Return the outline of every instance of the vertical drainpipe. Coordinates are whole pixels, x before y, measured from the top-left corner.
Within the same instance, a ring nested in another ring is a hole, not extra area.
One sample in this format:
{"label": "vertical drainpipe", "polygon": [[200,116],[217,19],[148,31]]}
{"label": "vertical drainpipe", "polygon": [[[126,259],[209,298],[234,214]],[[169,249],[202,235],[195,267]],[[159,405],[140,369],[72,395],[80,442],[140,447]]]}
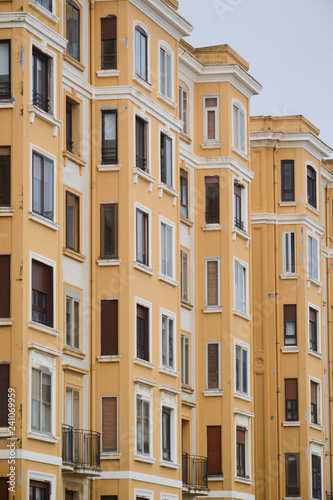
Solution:
{"label": "vertical drainpipe", "polygon": [[[277,452],[278,492],[277,499],[281,498],[282,485],[281,462],[281,430],[280,426],[281,404],[280,377],[280,360],[279,323],[279,282],[278,265],[279,263],[278,226],[275,221],[274,228],[274,251],[275,271],[274,282],[275,318],[276,329],[275,333],[276,341],[276,375],[275,373],[276,381],[276,392],[277,414],[276,418],[277,424]],[[274,206],[274,213],[277,214],[277,202],[278,198],[277,185],[277,163],[276,159],[277,153],[277,146],[275,142],[273,149],[273,182],[274,188],[273,192]]]}
{"label": "vertical drainpipe", "polygon": [[[332,486],[332,456],[333,454],[331,434],[332,418],[332,360],[331,349],[332,349],[330,332],[332,323],[331,290],[330,278],[331,274],[331,265],[329,257],[327,260],[326,273],[326,290],[327,298],[326,296],[327,312],[327,350],[328,354],[327,367],[328,375],[327,379],[328,387],[328,398],[329,403],[328,408],[328,420],[327,424],[328,428],[329,448],[329,476],[327,479],[327,486],[331,492]],[[328,223],[329,219],[329,202],[330,204],[328,186],[325,191],[326,198],[326,202],[325,206],[326,210],[325,218],[326,224],[326,245],[329,249]]]}

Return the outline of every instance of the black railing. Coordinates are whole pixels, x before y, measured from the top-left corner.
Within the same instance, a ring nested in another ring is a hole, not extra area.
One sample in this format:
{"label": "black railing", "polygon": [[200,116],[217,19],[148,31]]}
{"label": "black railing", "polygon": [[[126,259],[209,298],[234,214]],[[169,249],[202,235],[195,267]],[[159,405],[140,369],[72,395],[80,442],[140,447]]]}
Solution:
{"label": "black railing", "polygon": [[235,227],[241,230],[245,229],[244,228],[244,225],[242,220],[235,217],[234,219],[234,223]]}
{"label": "black railing", "polygon": [[147,162],[146,158],[138,154],[136,154],[136,167],[142,169],[140,170],[146,171],[147,166]]}
{"label": "black railing", "polygon": [[195,456],[184,453],[182,455],[182,479],[183,487],[187,487],[195,489],[208,489],[207,476],[208,471],[207,468],[207,458],[199,456]]}
{"label": "black railing", "polygon": [[8,76],[8,80],[1,80],[1,75],[0,78],[0,98],[10,98],[10,83],[9,78]]}
{"label": "black railing", "polygon": [[74,465],[74,467],[91,468],[100,468],[100,434],[96,432],[78,429],[73,429],[73,427],[68,425],[63,425],[62,436],[62,458],[64,463]]}
{"label": "black railing", "polygon": [[66,140],[66,150],[72,153],[73,153],[73,147],[74,141],[67,139]]}
{"label": "black railing", "polygon": [[102,160],[104,163],[108,161],[110,161],[114,163],[117,161],[117,148],[115,147],[103,147],[102,150]]}
{"label": "black railing", "polygon": [[46,112],[49,112],[49,99],[35,91],[33,91],[33,104],[41,109]]}

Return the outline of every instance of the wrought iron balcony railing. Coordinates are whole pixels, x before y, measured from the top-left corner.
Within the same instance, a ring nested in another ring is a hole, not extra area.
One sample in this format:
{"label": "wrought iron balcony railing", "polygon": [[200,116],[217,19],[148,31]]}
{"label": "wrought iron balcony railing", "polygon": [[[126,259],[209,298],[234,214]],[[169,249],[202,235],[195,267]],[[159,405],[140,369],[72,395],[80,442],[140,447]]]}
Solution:
{"label": "wrought iron balcony railing", "polygon": [[145,157],[136,153],[136,167],[142,169],[140,170],[146,171],[147,169],[147,161]]}
{"label": "wrought iron balcony railing", "polygon": [[244,230],[244,224],[242,220],[235,217],[234,219],[234,223],[235,227],[241,230]]}
{"label": "wrought iron balcony railing", "polygon": [[183,487],[199,490],[208,489],[207,475],[208,473],[207,458],[199,456],[190,455],[186,453],[182,453],[182,479]]}
{"label": "wrought iron balcony railing", "polygon": [[100,433],[91,431],[78,429],[73,429],[73,427],[68,425],[63,425],[62,430],[62,455],[63,463],[74,466],[74,468],[95,469],[100,469]]}
{"label": "wrought iron balcony railing", "polygon": [[44,111],[48,113],[50,109],[49,103],[50,105],[50,100],[46,97],[33,90],[33,104],[38,107]]}

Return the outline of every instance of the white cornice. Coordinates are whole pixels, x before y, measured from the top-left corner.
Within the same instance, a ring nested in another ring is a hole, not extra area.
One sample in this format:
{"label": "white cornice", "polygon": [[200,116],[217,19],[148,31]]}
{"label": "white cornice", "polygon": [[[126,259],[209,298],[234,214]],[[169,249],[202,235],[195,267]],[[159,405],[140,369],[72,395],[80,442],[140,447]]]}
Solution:
{"label": "white cornice", "polygon": [[251,224],[270,224],[287,225],[294,224],[303,225],[318,233],[322,236],[325,234],[325,229],[324,225],[316,221],[312,218],[305,214],[287,214],[265,213],[261,213],[257,214],[251,214]]}
{"label": "white cornice", "polygon": [[30,14],[25,12],[8,12],[6,13],[0,13],[0,28],[24,28],[28,31],[46,42],[50,46],[63,53],[67,45],[67,40],[46,25]]}
{"label": "white cornice", "polygon": [[189,36],[193,29],[193,26],[174,9],[162,0],[129,0],[132,4],[149,17],[153,21],[179,41],[184,36]]}
{"label": "white cornice", "polygon": [[333,187],[333,173],[325,167],[326,166],[321,165],[321,182],[322,186],[326,187],[331,188]]}

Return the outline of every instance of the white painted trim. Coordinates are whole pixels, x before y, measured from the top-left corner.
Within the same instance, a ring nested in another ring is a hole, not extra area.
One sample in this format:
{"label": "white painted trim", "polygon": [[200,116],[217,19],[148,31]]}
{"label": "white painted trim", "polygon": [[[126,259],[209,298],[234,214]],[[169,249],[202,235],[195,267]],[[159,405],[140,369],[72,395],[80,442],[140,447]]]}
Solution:
{"label": "white painted trim", "polygon": [[312,231],[316,231],[320,236],[324,236],[325,232],[325,227],[320,223],[316,221],[312,218],[305,214],[282,214],[263,213],[259,214],[251,214],[251,224],[266,224],[289,225],[293,224],[298,225],[303,225]]}
{"label": "white painted trim", "polygon": [[148,483],[176,488],[182,488],[182,481],[173,480],[165,477],[152,475],[150,474],[145,474],[132,471],[103,471],[98,479],[122,479],[129,480],[127,479],[141,481]]}
{"label": "white painted trim", "polygon": [[229,500],[231,499],[244,500],[255,500],[255,495],[250,494],[246,493],[242,493],[237,491],[229,490],[231,491],[221,490],[214,490],[216,491],[211,491],[204,497],[207,498],[215,498],[220,499],[225,498]]}
{"label": "white painted trim", "polygon": [[[26,496],[27,500],[29,500],[29,488],[30,480],[34,480],[46,482],[50,483],[50,500],[56,500],[57,498],[57,476],[54,474],[50,474],[44,473],[37,471],[28,470],[27,473],[27,479]],[[40,455],[42,454],[37,454]]]}
{"label": "white painted trim", "polygon": [[[15,452],[15,459],[20,459],[32,461],[50,465],[58,466],[62,466],[62,457],[29,451],[28,450],[16,449]],[[9,454],[8,450],[0,450],[0,460],[8,460]]]}
{"label": "white painted trim", "polygon": [[134,500],[135,500],[139,497],[142,497],[149,500],[154,500],[154,491],[146,490],[135,488],[134,491]]}
{"label": "white painted trim", "polygon": [[[153,388],[150,384],[142,385],[139,380],[135,387],[134,396],[134,412],[135,444],[135,448],[134,459],[139,458],[137,459],[143,458],[143,462],[146,459],[151,463],[155,462],[155,458],[153,456]],[[138,440],[137,431],[137,401],[139,395],[142,401],[149,403],[149,454],[139,453],[137,449],[137,438]]]}

